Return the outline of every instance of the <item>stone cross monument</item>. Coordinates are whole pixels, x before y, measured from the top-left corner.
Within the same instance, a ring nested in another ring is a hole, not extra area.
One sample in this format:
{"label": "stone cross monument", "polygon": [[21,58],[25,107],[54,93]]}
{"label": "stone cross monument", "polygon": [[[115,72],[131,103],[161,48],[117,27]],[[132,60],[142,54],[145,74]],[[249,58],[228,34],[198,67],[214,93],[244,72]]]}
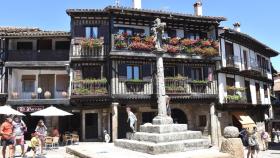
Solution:
{"label": "stone cross monument", "polygon": [[157,72],[156,76],[157,96],[158,110],[158,114],[153,120],[153,124],[172,124],[173,122],[172,118],[167,115],[166,100],[165,85],[164,74],[163,57],[162,57],[165,52],[163,48],[162,47],[162,37],[164,32],[164,28],[166,25],[166,23],[162,23],[160,19],[158,17],[154,22],[154,24],[152,28],[152,30],[155,36],[154,40],[156,44],[155,46],[156,50],[154,52],[157,56],[156,60]]}
{"label": "stone cross monument", "polygon": [[162,47],[162,36],[164,32],[165,23],[162,23],[160,19],[156,19],[153,26],[152,30],[155,35],[156,50],[152,53],[156,54],[157,73],[156,80],[157,92],[158,114],[153,120],[153,124],[149,123],[140,126],[140,132],[133,133],[129,139],[118,139],[114,141],[114,144],[119,147],[136,151],[152,154],[160,154],[174,152],[183,152],[189,150],[204,149],[209,148],[209,143],[208,139],[203,139],[201,131],[187,131],[187,124],[173,124],[173,121],[171,117],[167,115],[167,103],[169,103],[169,99],[165,92],[164,68],[163,63],[163,55],[165,51]]}

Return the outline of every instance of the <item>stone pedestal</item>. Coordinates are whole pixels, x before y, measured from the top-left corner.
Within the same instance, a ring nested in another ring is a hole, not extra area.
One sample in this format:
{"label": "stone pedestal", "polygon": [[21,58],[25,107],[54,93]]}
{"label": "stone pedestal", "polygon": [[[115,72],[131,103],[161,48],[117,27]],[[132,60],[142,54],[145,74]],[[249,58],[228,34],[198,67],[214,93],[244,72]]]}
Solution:
{"label": "stone pedestal", "polygon": [[203,138],[201,131],[187,131],[187,124],[171,124],[159,125],[145,124],[140,127],[140,132],[135,133],[130,135],[130,139],[119,139],[114,142],[116,146],[131,150],[136,151],[152,154],[153,155],[174,152],[182,152],[190,150],[205,149],[209,147],[210,143],[207,138]]}
{"label": "stone pedestal", "polygon": [[222,142],[221,148],[221,152],[227,153],[231,155],[235,158],[243,158],[244,156],[244,151],[243,144],[240,138],[238,138],[239,134],[239,130],[236,127],[232,126],[227,126],[229,127],[225,127],[224,131],[224,135],[225,139]]}

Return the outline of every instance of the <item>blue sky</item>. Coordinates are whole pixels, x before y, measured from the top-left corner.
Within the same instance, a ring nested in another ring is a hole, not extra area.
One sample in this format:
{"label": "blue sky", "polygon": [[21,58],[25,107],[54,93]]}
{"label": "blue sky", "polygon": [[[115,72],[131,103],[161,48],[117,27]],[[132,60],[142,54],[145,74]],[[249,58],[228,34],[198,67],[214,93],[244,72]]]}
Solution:
{"label": "blue sky", "polygon": [[[203,15],[220,16],[228,17],[228,21],[222,23],[223,26],[232,27],[232,23],[239,21],[241,24],[241,31],[247,33],[252,36],[263,42],[274,49],[280,52],[280,19],[280,1],[278,0],[263,1],[259,0],[203,0]],[[2,0],[0,12],[0,26],[19,26],[38,27],[47,30],[62,30],[69,31],[70,27],[70,20],[65,11],[68,8],[102,8],[108,5],[113,5],[116,0]],[[142,0],[143,8],[152,9],[160,9],[164,10],[188,13],[193,13],[193,4],[196,0]],[[272,63],[277,70],[280,71],[280,56],[272,59]],[[132,0],[120,0],[121,5],[126,6],[131,6]]]}

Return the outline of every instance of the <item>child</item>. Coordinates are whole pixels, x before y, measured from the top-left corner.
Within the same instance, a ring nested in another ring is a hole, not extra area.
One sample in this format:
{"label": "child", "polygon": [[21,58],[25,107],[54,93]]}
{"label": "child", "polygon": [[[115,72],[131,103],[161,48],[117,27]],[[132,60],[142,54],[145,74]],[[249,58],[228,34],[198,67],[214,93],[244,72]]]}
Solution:
{"label": "child", "polygon": [[40,143],[38,132],[37,134],[36,132],[32,134],[32,138],[29,145],[28,146],[27,151],[23,154],[26,155],[26,153],[32,150],[33,150],[34,154],[33,152],[33,158],[35,158],[36,152],[36,147],[38,147]]}

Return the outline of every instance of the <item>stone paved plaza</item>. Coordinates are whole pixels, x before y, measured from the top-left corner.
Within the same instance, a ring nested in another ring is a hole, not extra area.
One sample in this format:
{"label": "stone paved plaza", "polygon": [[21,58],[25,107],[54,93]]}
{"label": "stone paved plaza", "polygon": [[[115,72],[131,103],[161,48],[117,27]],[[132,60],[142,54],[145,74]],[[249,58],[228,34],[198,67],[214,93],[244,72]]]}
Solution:
{"label": "stone paved plaza", "polygon": [[[81,143],[78,145],[76,145],[64,147],[60,147],[59,149],[49,150],[46,151],[46,155],[42,156],[38,156],[35,158],[78,158],[73,155],[66,153],[66,148],[70,149],[80,156],[85,155],[82,157],[92,158],[90,157],[99,158],[123,158],[124,156],[128,158],[168,158],[172,157],[181,158],[179,157],[186,158],[230,158],[227,154],[219,153],[217,150],[213,149],[206,149],[181,153],[174,153],[161,155],[157,155],[155,156],[127,150],[115,147],[114,146],[113,144],[97,143]],[[258,158],[279,158],[280,156],[280,143],[278,144],[274,144],[269,151],[261,151],[258,156]],[[31,153],[27,154],[27,158],[31,158]],[[245,150],[245,153],[244,158],[246,158],[247,150]],[[19,153],[19,146],[17,149],[17,156]],[[0,156],[0,158],[2,158],[2,156]]]}

